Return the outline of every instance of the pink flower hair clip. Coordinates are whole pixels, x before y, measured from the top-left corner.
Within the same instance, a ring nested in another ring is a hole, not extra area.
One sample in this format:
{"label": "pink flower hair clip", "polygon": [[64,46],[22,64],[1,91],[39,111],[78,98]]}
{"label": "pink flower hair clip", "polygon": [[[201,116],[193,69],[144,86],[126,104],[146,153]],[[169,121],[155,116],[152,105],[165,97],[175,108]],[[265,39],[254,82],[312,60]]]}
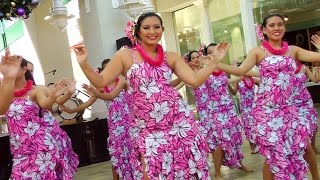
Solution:
{"label": "pink flower hair clip", "polygon": [[127,22],[127,25],[125,29],[125,32],[127,36],[130,40],[132,44],[133,45],[137,44],[137,40],[135,35],[136,27],[136,23],[132,20],[131,20]]}
{"label": "pink flower hair clip", "polygon": [[205,48],[206,48],[205,44],[201,43],[199,48],[198,52],[200,56],[200,57],[204,55],[205,53]]}
{"label": "pink flower hair clip", "polygon": [[264,36],[262,30],[262,26],[259,24],[255,24],[255,26],[256,34],[258,39],[263,40],[264,38]]}
{"label": "pink flower hair clip", "polygon": [[188,59],[189,53],[185,53],[183,57],[184,60],[188,65],[189,61],[188,63],[189,60]]}

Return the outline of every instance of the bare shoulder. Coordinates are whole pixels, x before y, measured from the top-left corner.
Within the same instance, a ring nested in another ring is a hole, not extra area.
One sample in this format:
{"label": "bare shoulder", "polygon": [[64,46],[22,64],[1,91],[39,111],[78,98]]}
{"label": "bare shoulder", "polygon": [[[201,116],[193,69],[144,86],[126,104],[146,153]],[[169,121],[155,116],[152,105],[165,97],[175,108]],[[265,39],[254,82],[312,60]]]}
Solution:
{"label": "bare shoulder", "polygon": [[120,57],[119,58],[127,57],[131,55],[131,50],[128,48],[123,48],[119,50],[115,53],[114,58]]}
{"label": "bare shoulder", "polygon": [[169,66],[173,67],[174,63],[182,57],[177,53],[175,52],[166,52],[167,62]]}

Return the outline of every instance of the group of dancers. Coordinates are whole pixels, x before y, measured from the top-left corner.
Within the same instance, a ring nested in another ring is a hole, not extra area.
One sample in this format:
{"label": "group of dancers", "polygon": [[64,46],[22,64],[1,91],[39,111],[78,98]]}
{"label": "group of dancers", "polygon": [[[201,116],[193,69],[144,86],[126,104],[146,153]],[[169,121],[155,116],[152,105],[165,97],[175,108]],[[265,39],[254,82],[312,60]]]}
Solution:
{"label": "group of dancers", "polygon": [[[196,51],[189,52],[186,61],[177,53],[165,52],[159,43],[164,30],[161,17],[154,13],[145,13],[139,17],[135,26],[135,36],[139,42],[133,47],[120,49],[110,60],[103,61],[103,70],[98,73],[88,65],[88,53],[85,47],[80,45],[75,47],[76,56],[81,68],[93,86],[82,85],[91,97],[88,101],[73,109],[64,106],[62,110],[70,113],[82,110],[91,105],[97,98],[104,99],[108,107],[108,120],[109,136],[107,144],[111,157],[114,179],[184,179],[210,179],[210,165],[209,154],[212,154],[216,179],[223,179],[220,169],[222,165],[250,172],[242,163],[243,155],[241,151],[243,130],[252,147],[252,153],[256,151],[265,157],[263,172],[263,179],[288,180],[306,178],[306,172],[310,169],[313,179],[319,179],[314,149],[314,140],[317,129],[317,113],[313,106],[312,100],[304,84],[307,78],[313,81],[318,81],[320,77],[315,77],[301,62],[320,62],[320,53],[308,51],[295,46],[289,46],[283,39],[285,28],[282,16],[277,14],[268,15],[264,20],[261,29],[264,35],[262,46],[253,48],[240,66],[227,65],[221,62],[227,52],[229,44],[225,42],[207,45],[202,56]],[[0,86],[0,114],[6,114],[10,136],[10,147],[13,158],[13,165],[11,179],[71,179],[76,171],[78,163],[77,155],[73,152],[70,139],[58,125],[50,112],[53,103],[63,104],[71,95],[74,90],[74,83],[63,79],[51,87],[35,86],[27,66],[27,61],[7,51],[1,60],[0,72],[4,75]],[[195,119],[193,112],[174,87],[181,82],[194,89],[199,120]],[[233,101],[228,91],[229,84],[238,84],[230,91],[239,90],[241,101],[241,118],[239,118]],[[320,50],[320,36],[314,35],[311,41]],[[259,67],[259,73],[250,70],[255,66]],[[178,76],[177,80],[172,81],[172,73]],[[227,74],[232,74],[239,77],[230,79]],[[255,83],[259,84],[258,92],[254,91]]]}

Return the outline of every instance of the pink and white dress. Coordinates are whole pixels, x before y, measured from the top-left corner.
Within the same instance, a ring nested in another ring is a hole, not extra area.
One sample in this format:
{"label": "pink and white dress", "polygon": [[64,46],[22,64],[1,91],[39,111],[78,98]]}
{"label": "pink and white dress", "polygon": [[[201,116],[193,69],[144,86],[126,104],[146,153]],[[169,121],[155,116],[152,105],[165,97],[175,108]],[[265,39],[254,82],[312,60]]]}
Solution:
{"label": "pink and white dress", "polygon": [[203,134],[206,138],[207,136],[207,134],[211,127],[209,126],[211,125],[208,119],[207,102],[209,97],[208,96],[208,92],[205,83],[203,83],[200,87],[196,88],[193,89],[195,97],[197,110],[199,118],[199,123],[204,129]]}
{"label": "pink and white dress", "polygon": [[15,98],[13,101],[6,115],[10,136],[10,149],[13,156],[13,162],[12,173],[10,179],[13,180],[29,179],[38,180],[48,179],[67,180],[72,180],[72,178],[75,174],[79,163],[77,155],[73,151],[70,139],[64,131],[59,126],[57,122],[49,111],[41,109],[37,104],[26,98]]}
{"label": "pink and white dress", "polygon": [[317,132],[318,126],[318,115],[316,110],[314,107],[311,95],[310,94],[305,85],[307,81],[307,77],[305,73],[307,67],[305,65],[301,65],[301,64],[302,63],[298,64],[298,71],[295,75],[295,79],[296,78],[293,92],[294,94],[294,100],[293,100],[296,107],[298,107],[298,114],[300,119],[302,123],[306,125],[309,131],[309,136],[310,138],[314,136]]}
{"label": "pink and white dress", "polygon": [[254,118],[252,114],[253,105],[255,96],[255,91],[254,93],[255,87],[255,83],[252,77],[248,77],[248,78],[243,77],[241,81],[238,82],[238,88],[240,96],[240,104],[241,118],[246,138],[247,138],[249,142],[254,143],[254,137],[252,133],[252,128],[254,124]]}
{"label": "pink and white dress", "polygon": [[307,139],[309,132],[306,124],[299,119],[299,111],[298,107],[294,105],[294,87],[296,83],[295,73],[296,69],[296,64],[294,59],[290,56],[269,55],[269,54],[265,49],[266,57],[259,63],[260,83],[259,88],[256,94],[256,99],[253,110],[253,114],[255,115],[255,124],[253,128],[253,132],[256,135],[255,142],[258,148],[260,154],[264,156],[271,172],[274,174],[274,179],[279,180],[304,179],[307,171],[307,164],[304,158],[305,150],[307,143]]}
{"label": "pink and white dress", "polygon": [[[122,179],[129,180],[133,180],[133,171],[132,166],[130,163],[130,159],[132,155],[133,151],[133,147],[131,138],[129,133],[130,127],[130,120],[131,122],[129,107],[127,101],[126,95],[126,91],[122,90],[116,98],[111,101],[106,101],[108,109],[108,129],[109,133],[108,142],[108,150],[111,157],[111,161],[116,171]],[[111,88],[105,87],[105,94],[110,92],[115,88]]]}
{"label": "pink and white dress", "polygon": [[215,150],[219,146],[221,146],[224,152],[223,165],[227,166],[231,168],[237,168],[241,167],[240,162],[244,157],[241,150],[242,143],[243,143],[241,134],[242,126],[237,114],[233,100],[230,95],[228,91],[228,79],[227,75],[223,71],[218,75],[211,75],[206,82],[206,86],[208,90],[209,99],[207,103],[209,118],[207,119],[211,122],[206,126],[210,127],[207,138],[209,142],[209,146],[211,150]]}
{"label": "pink and white dress", "polygon": [[174,179],[200,179],[205,180],[210,179],[209,173],[208,150],[207,144],[194,117],[193,113],[187,104],[183,100],[177,91],[170,85],[171,77],[173,72],[168,65],[165,58],[160,66],[153,66],[145,62],[137,62],[132,49],[132,54],[134,63],[128,71],[126,75],[129,85],[130,105],[134,115],[135,123],[131,132],[134,139],[136,156],[134,163],[133,162],[135,179],[143,179],[141,159],[144,159],[147,174],[151,180]]}

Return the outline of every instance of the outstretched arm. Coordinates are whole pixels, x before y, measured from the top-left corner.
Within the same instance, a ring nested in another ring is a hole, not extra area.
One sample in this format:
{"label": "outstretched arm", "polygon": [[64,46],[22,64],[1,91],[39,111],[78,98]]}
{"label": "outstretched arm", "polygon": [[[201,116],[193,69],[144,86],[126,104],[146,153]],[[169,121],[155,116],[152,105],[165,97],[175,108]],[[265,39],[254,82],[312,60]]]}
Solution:
{"label": "outstretched arm", "polygon": [[256,52],[258,47],[253,49],[248,53],[248,54],[247,58],[244,61],[239,67],[231,66],[233,65],[228,65],[223,63],[219,63],[218,66],[219,69],[227,73],[232,74],[239,76],[242,76],[249,72],[257,63],[258,56]]}
{"label": "outstretched arm", "polygon": [[64,111],[65,112],[70,114],[72,113],[84,111],[85,109],[89,107],[96,101],[97,97],[93,96],[91,96],[89,100],[73,109],[70,108],[65,106],[64,105],[60,106],[60,110]]}
{"label": "outstretched arm", "polygon": [[[320,62],[320,53],[318,52],[314,52],[306,50],[296,46],[293,46],[294,49],[296,54],[296,59],[298,59],[302,61],[309,62]],[[311,41],[314,46],[318,49],[319,52],[320,48],[320,36],[318,35],[314,35],[311,37]]]}
{"label": "outstretched arm", "polygon": [[318,83],[320,80],[320,76],[317,76],[311,72],[309,68],[305,68],[304,66],[305,70],[305,73],[310,81],[315,82],[313,83]]}
{"label": "outstretched arm", "polygon": [[224,42],[218,44],[215,48],[217,53],[212,56],[206,56],[202,57],[202,61],[206,61],[208,62],[207,66],[206,66],[199,71],[198,72],[194,72],[184,61],[181,56],[176,53],[172,53],[168,54],[168,59],[172,60],[170,64],[172,69],[173,69],[175,74],[184,82],[189,85],[193,87],[197,87],[204,83],[212,73],[213,71],[217,69],[217,63],[224,58],[225,55],[228,49],[228,43]]}
{"label": "outstretched arm", "polygon": [[77,56],[77,59],[80,66],[82,70],[88,79],[93,85],[95,87],[99,88],[103,88],[109,84],[110,84],[115,81],[116,81],[117,77],[122,74],[124,70],[123,59],[123,54],[127,54],[131,51],[125,48],[120,50],[112,57],[110,62],[108,64],[100,74],[97,74],[90,66],[87,62],[88,57],[88,53],[87,49],[83,46],[76,46],[74,50]]}
{"label": "outstretched arm", "polygon": [[13,98],[14,92],[15,81],[20,69],[20,66],[22,58],[17,56],[11,56],[9,49],[8,48],[5,52],[5,56],[2,56],[0,64],[0,71],[3,76],[3,78],[1,82],[0,83],[0,115],[1,115],[5,114],[9,107],[11,103]]}
{"label": "outstretched arm", "polygon": [[63,105],[73,94],[75,90],[76,82],[77,81],[69,81],[68,87],[67,88],[67,92],[64,94],[60,96],[56,99],[56,103],[60,105]]}

